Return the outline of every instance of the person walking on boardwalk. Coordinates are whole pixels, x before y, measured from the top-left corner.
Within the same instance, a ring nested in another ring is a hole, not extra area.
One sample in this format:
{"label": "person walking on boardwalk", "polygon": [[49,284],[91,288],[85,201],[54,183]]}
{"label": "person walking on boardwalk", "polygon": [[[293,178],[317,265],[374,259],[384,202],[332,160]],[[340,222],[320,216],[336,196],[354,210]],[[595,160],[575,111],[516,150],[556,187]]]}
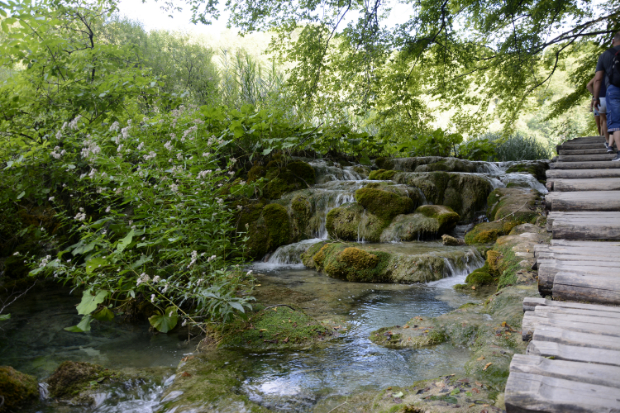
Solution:
{"label": "person walking on boardwalk", "polygon": [[612,83],[612,77],[615,84],[620,78],[620,72],[615,67],[616,59],[620,59],[620,32],[617,32],[612,41],[612,48],[601,54],[598,60],[594,81],[592,106],[598,110],[601,105],[600,97],[601,89],[606,87],[607,119],[608,132],[610,136],[609,146],[613,147],[615,142],[618,152],[612,161],[620,161],[620,87],[616,86]]}
{"label": "person walking on boardwalk", "polygon": [[[613,148],[609,144],[609,134],[607,130],[607,120],[606,91],[606,87],[602,86],[599,94],[600,104],[599,109],[590,107],[594,115],[595,120],[599,134],[605,137],[605,146],[608,153],[613,153]],[[586,87],[593,96],[594,92],[594,84],[595,78],[593,77]]]}

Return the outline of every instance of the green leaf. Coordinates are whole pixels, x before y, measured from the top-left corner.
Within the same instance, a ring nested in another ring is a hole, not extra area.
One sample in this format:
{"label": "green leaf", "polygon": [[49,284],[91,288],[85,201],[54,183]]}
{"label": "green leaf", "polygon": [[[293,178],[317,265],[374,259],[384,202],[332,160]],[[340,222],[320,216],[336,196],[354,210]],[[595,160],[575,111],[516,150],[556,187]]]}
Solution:
{"label": "green leaf", "polygon": [[114,318],[114,314],[109,308],[105,307],[104,306],[101,310],[96,313],[92,315],[94,319],[101,321],[112,321]]}
{"label": "green leaf", "polygon": [[85,315],[82,319],[78,325],[64,328],[65,331],[72,332],[78,332],[76,333],[87,332],[91,330],[90,324],[93,318],[89,315]]}
{"label": "green leaf", "polygon": [[25,194],[27,192],[23,191],[17,196],[17,198],[18,200],[22,198]]}
{"label": "green leaf", "polygon": [[11,314],[0,314],[0,321],[5,321],[10,319],[11,318]]}
{"label": "green leaf", "polygon": [[90,289],[83,292],[83,296],[81,301],[77,308],[78,314],[83,315],[87,315],[93,312],[97,307],[101,303],[105,300],[109,293],[107,290],[98,291],[96,295],[92,295],[91,291]]}
{"label": "green leaf", "polygon": [[131,242],[134,235],[134,230],[132,229],[122,240],[118,242],[116,250],[117,254],[118,253],[122,252]]}
{"label": "green leaf", "polygon": [[175,327],[178,321],[178,316],[176,312],[176,307],[172,306],[166,308],[165,313],[151,316],[149,319],[150,324],[159,332],[166,333],[171,330]]}
{"label": "green leaf", "polygon": [[99,268],[108,265],[108,263],[105,259],[101,258],[91,258],[86,264],[86,274],[90,274]]}
{"label": "green leaf", "polygon": [[236,302],[230,302],[229,305],[235,309],[241,312],[241,313],[245,313],[245,311],[243,307],[240,303]]}

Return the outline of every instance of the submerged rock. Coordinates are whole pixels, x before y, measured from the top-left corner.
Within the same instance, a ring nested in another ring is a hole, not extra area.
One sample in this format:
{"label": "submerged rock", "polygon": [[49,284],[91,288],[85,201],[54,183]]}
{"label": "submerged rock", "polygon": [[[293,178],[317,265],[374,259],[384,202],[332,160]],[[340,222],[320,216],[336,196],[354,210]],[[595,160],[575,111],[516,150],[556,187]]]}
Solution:
{"label": "submerged rock", "polygon": [[406,241],[435,238],[454,229],[459,219],[459,215],[450,208],[442,205],[424,205],[416,209],[415,213],[406,215],[398,215],[382,233],[380,238],[381,242]]}
{"label": "submerged rock", "polygon": [[34,377],[16,370],[9,366],[0,366],[0,394],[3,398],[3,402],[4,406],[0,405],[0,411],[15,411],[39,399],[39,392],[37,379]]}
{"label": "submerged rock", "polygon": [[443,245],[450,246],[456,246],[465,245],[465,241],[462,239],[456,238],[446,234],[445,234],[441,237]]}

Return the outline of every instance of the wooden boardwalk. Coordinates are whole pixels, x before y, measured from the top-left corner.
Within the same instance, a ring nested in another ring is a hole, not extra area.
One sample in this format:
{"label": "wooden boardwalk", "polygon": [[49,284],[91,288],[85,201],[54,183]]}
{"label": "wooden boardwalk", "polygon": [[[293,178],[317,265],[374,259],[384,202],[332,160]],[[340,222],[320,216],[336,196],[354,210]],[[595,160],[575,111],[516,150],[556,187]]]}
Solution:
{"label": "wooden boardwalk", "polygon": [[548,210],[547,229],[552,235],[551,245],[536,245],[535,250],[539,292],[543,298],[526,298],[523,303],[524,315],[522,327],[522,340],[530,341],[525,355],[516,354],[512,360],[505,396],[507,413],[546,412],[620,412],[620,162],[610,162],[611,156],[605,153],[602,137],[583,137],[558,146],[558,156],[547,172],[547,187],[550,191],[545,200]]}

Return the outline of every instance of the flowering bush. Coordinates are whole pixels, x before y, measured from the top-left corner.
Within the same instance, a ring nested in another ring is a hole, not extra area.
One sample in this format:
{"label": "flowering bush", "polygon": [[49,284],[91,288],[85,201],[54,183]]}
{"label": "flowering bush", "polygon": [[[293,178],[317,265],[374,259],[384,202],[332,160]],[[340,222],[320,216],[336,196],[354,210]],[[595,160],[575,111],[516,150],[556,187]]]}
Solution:
{"label": "flowering bush", "polygon": [[[173,328],[179,318],[197,323],[209,320],[227,320],[236,312],[244,312],[249,299],[238,296],[239,284],[251,275],[243,274],[239,266],[242,253],[233,227],[232,212],[220,194],[225,184],[229,194],[249,195],[254,193],[254,187],[239,180],[233,181],[235,159],[221,156],[221,150],[227,143],[215,136],[211,127],[202,120],[199,111],[182,107],[167,114],[157,114],[138,123],[129,120],[123,125],[118,122],[93,129],[82,128],[79,116],[61,128],[31,160],[61,180],[51,181],[52,189],[57,194],[48,198],[73,242],[53,258],[48,256],[36,263],[31,275],[44,274],[84,288],[84,295],[78,310],[85,318],[70,331],[88,331],[91,318],[111,318],[111,307],[123,312],[136,298],[148,299],[157,311],[150,319],[152,325],[162,332]],[[14,170],[33,166],[23,159],[8,166]]]}

